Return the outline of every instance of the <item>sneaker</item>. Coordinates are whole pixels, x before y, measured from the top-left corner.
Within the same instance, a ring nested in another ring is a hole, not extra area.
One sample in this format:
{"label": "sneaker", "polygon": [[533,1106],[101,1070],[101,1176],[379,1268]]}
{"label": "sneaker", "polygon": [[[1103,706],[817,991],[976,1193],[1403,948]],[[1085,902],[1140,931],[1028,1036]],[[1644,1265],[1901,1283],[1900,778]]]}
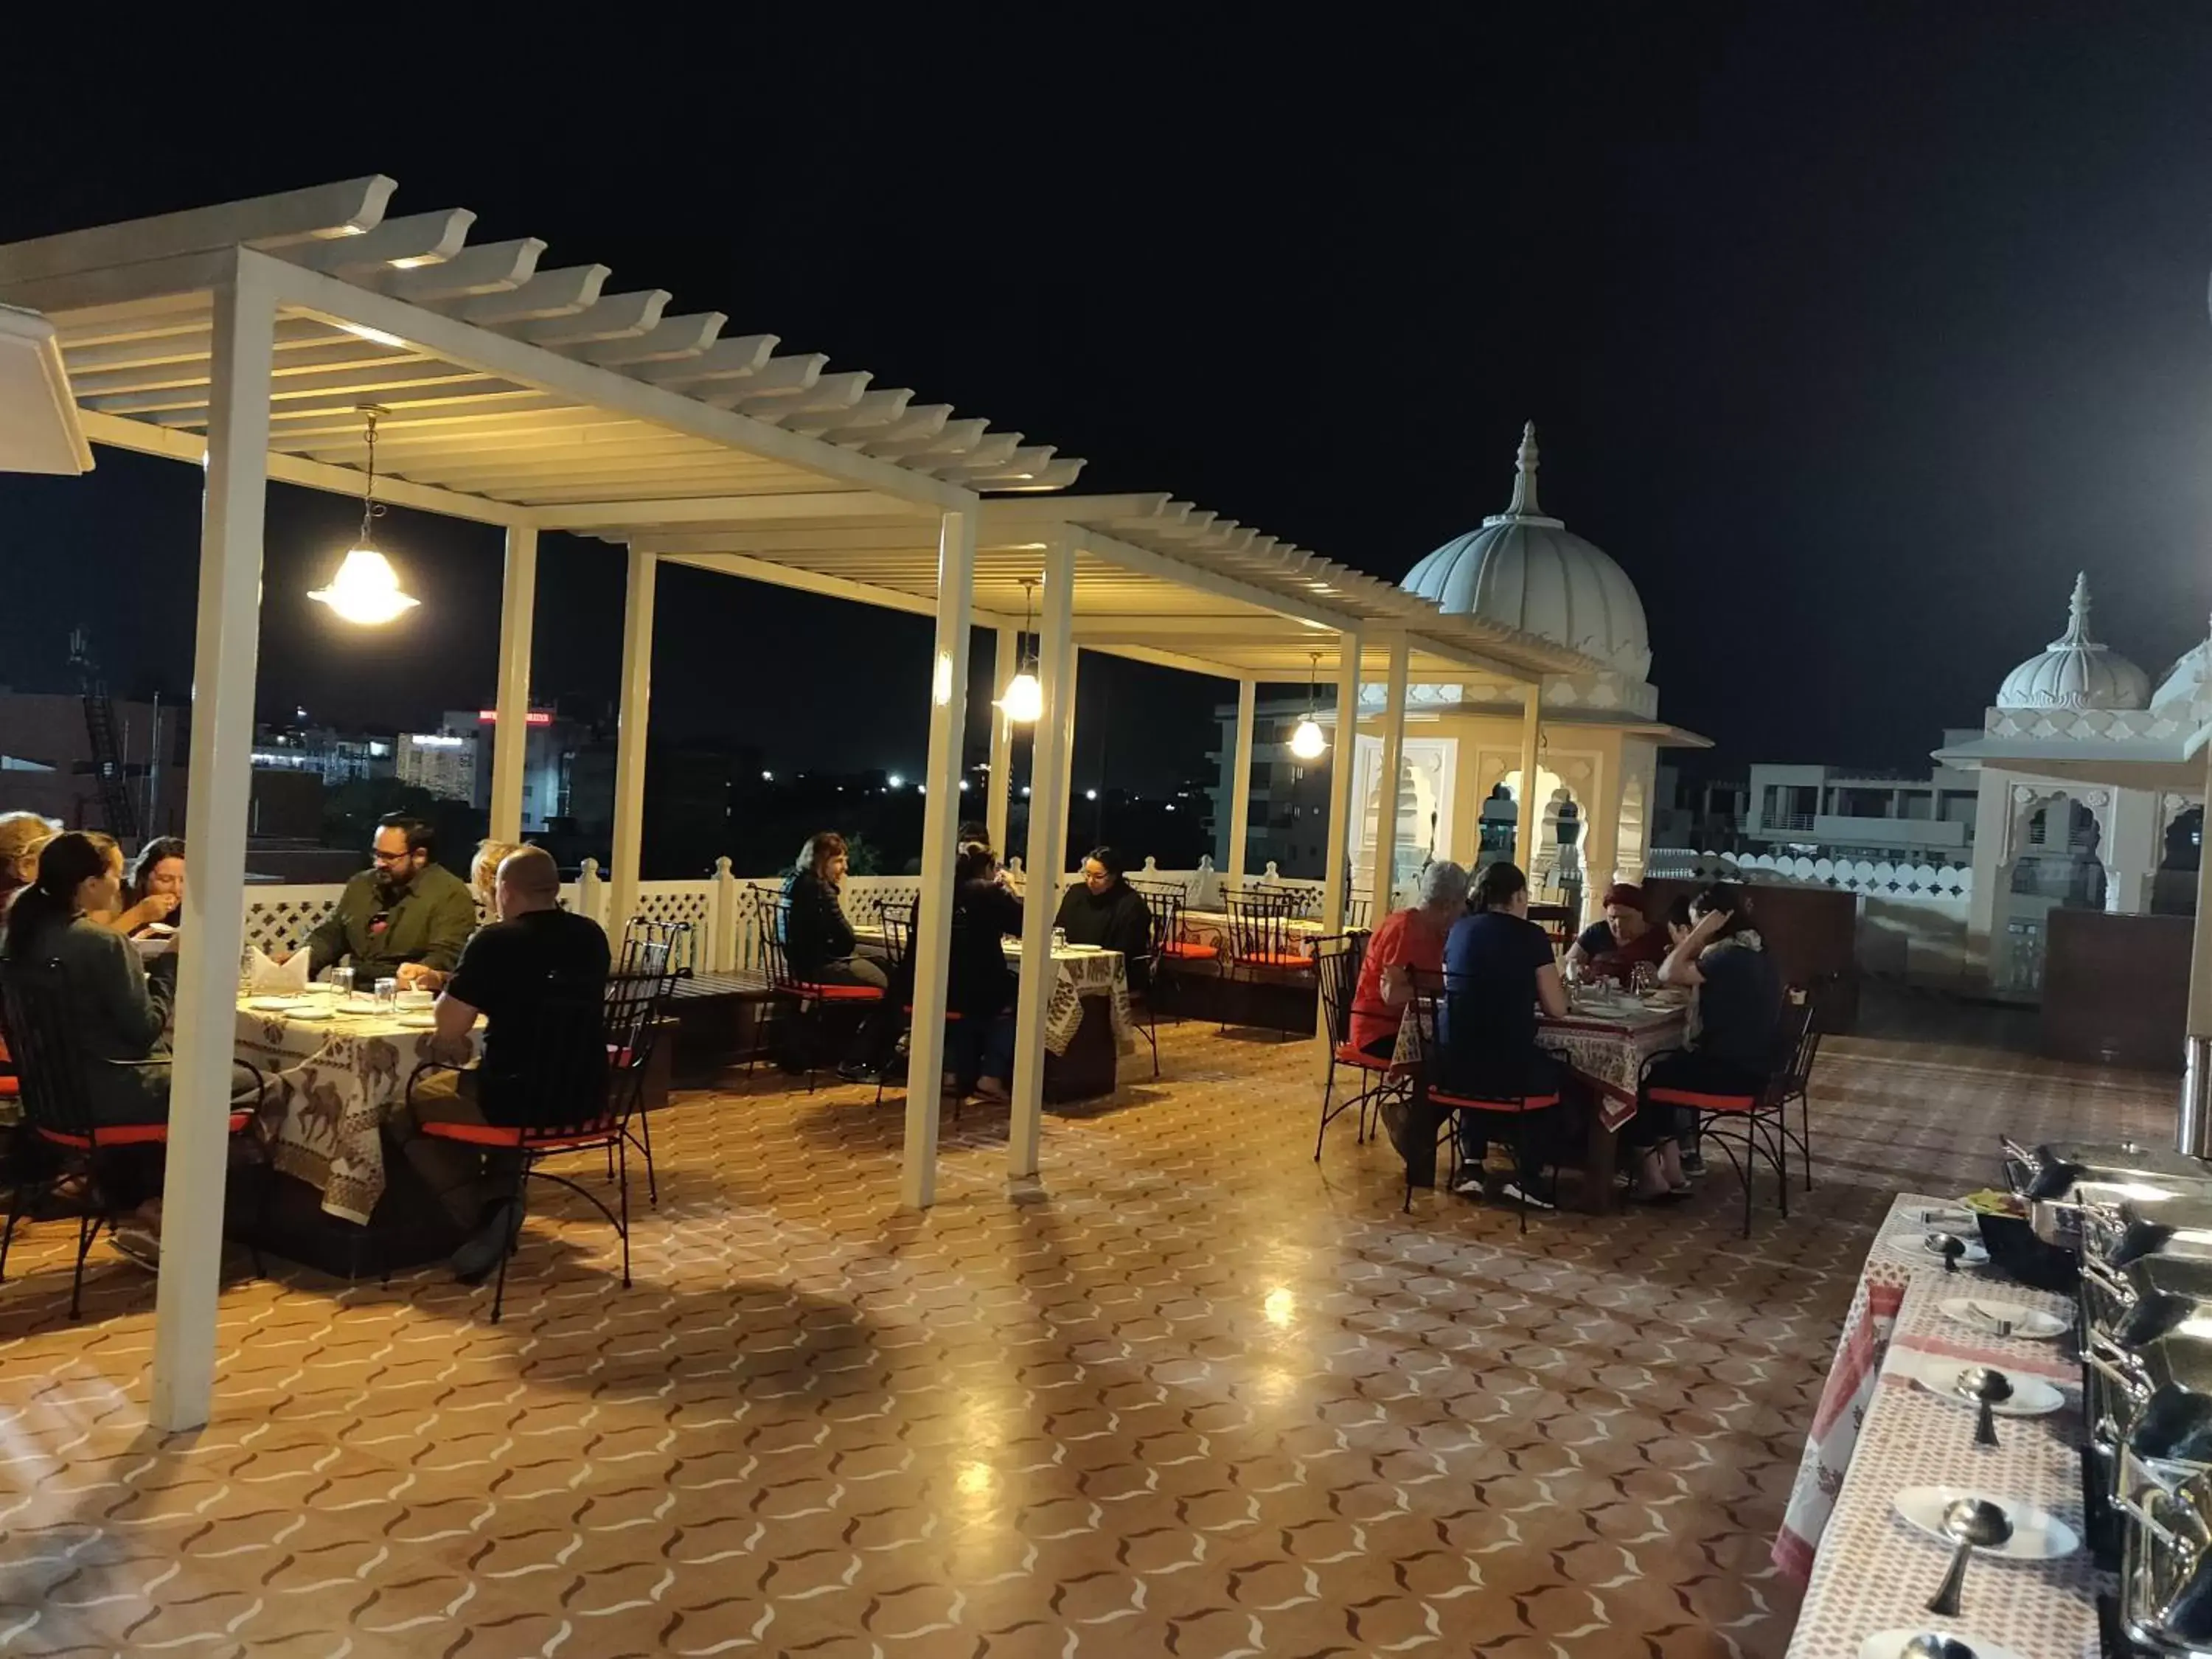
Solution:
{"label": "sneaker", "polygon": [[1557,1208],[1553,1201],[1531,1190],[1525,1190],[1518,1181],[1510,1179],[1499,1186],[1496,1196],[1501,1203],[1518,1205],[1523,1202],[1531,1210],[1552,1211]]}
{"label": "sneaker", "polygon": [[1694,1146],[1682,1148],[1680,1153],[1680,1166],[1685,1175],[1690,1176],[1700,1176],[1705,1172],[1705,1165],[1701,1149]]}
{"label": "sneaker", "polygon": [[160,1243],[158,1234],[141,1223],[126,1221],[112,1228],[109,1237],[110,1248],[122,1259],[148,1272],[158,1273],[160,1266]]}
{"label": "sneaker", "polygon": [[881,1081],[878,1070],[860,1063],[849,1061],[841,1064],[836,1069],[836,1074],[843,1082],[872,1086]]}
{"label": "sneaker", "polygon": [[981,1099],[1004,1103],[1010,1099],[1010,1091],[1006,1083],[996,1078],[987,1075],[979,1079],[975,1086],[975,1093]]}
{"label": "sneaker", "polygon": [[484,1222],[455,1251],[449,1262],[457,1280],[471,1286],[483,1283],[513,1249],[520,1233],[523,1218],[522,1205],[513,1200],[503,1200],[495,1206]]}
{"label": "sneaker", "polygon": [[1455,1195],[1480,1198],[1486,1195],[1486,1189],[1484,1174],[1479,1170],[1462,1175],[1452,1188]]}

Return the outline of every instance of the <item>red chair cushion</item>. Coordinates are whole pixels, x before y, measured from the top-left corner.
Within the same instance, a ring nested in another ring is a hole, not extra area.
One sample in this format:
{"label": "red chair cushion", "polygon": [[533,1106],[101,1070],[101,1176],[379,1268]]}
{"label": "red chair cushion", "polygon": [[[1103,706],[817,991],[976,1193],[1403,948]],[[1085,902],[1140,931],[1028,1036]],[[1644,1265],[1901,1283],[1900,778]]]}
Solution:
{"label": "red chair cushion", "polygon": [[1243,964],[1279,968],[1310,969],[1314,965],[1312,958],[1301,952],[1292,953],[1257,952],[1237,957],[1236,960]]}
{"label": "red chair cushion", "polygon": [[808,982],[794,982],[787,988],[804,996],[823,1000],[856,1001],[880,1000],[884,995],[883,988],[860,985],[830,985]]}
{"label": "red chair cushion", "polygon": [[1391,1060],[1376,1056],[1346,1042],[1337,1046],[1333,1055],[1337,1062],[1364,1069],[1387,1071],[1391,1068]]}
{"label": "red chair cushion", "polygon": [[1676,1105],[1709,1111],[1726,1113],[1748,1113],[1759,1105],[1758,1097],[1741,1094],[1711,1094],[1686,1090],[1659,1087],[1648,1091],[1648,1098],[1655,1103]]}
{"label": "red chair cushion", "polygon": [[516,1127],[463,1122],[430,1121],[418,1126],[423,1136],[484,1146],[551,1151],[583,1146],[596,1146],[607,1141],[616,1133],[612,1124],[574,1132],[543,1133]]}
{"label": "red chair cushion", "polygon": [[[85,1137],[42,1127],[37,1130],[41,1138],[51,1143],[80,1151],[124,1146],[161,1144],[167,1139],[168,1127],[166,1122],[96,1127]],[[243,1132],[253,1122],[253,1112],[235,1109],[228,1115],[228,1133],[234,1135]]]}
{"label": "red chair cushion", "polygon": [[1175,942],[1163,945],[1161,948],[1163,956],[1173,958],[1193,960],[1212,960],[1217,958],[1220,953],[1218,946],[1199,943]]}
{"label": "red chair cushion", "polygon": [[0,1098],[17,1097],[20,1093],[20,1079],[13,1074],[0,1074]]}
{"label": "red chair cushion", "polygon": [[1455,1109],[1465,1109],[1498,1113],[1524,1113],[1556,1106],[1559,1100],[1559,1095],[1528,1097],[1519,1100],[1497,1099],[1460,1096],[1431,1090],[1427,1096],[1431,1103]]}

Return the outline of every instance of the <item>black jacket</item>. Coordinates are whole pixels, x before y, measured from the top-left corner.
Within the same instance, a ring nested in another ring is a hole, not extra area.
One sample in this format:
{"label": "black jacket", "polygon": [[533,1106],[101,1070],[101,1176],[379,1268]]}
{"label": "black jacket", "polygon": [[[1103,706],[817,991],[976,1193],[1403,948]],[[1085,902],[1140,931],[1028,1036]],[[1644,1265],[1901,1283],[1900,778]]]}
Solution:
{"label": "black jacket", "polygon": [[1142,896],[1122,880],[1102,895],[1093,895],[1087,885],[1079,883],[1066,890],[1054,925],[1065,932],[1069,943],[1094,945],[1121,953],[1125,957],[1129,986],[1133,991],[1145,989],[1149,964],[1152,927],[1150,911]]}
{"label": "black jacket", "polygon": [[1015,1006],[1018,980],[1005,955],[1002,939],[1008,935],[1018,936],[1023,927],[1023,902],[995,882],[981,880],[966,883],[956,890],[952,919],[947,1006],[966,1019],[988,1020]]}
{"label": "black jacket", "polygon": [[837,890],[811,872],[795,872],[786,878],[783,894],[787,904],[783,944],[792,973],[802,981],[811,977],[830,963],[853,956],[855,949],[854,933],[842,910]]}

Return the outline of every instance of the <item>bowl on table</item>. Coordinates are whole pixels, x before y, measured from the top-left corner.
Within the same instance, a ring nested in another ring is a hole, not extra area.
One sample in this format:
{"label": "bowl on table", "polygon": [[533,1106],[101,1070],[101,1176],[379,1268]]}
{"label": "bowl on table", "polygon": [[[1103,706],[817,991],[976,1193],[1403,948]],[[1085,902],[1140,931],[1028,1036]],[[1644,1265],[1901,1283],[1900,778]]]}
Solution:
{"label": "bowl on table", "polygon": [[1988,1189],[1967,1195],[1962,1204],[1972,1213],[1992,1264],[2006,1277],[2031,1287],[2058,1293],[2071,1292],[2078,1279],[2078,1262],[2074,1252],[2038,1238],[2020,1200],[2009,1194]]}
{"label": "bowl on table", "polygon": [[398,992],[396,999],[396,1008],[402,1012],[427,1011],[433,1006],[436,1000],[436,993],[422,989],[407,989]]}

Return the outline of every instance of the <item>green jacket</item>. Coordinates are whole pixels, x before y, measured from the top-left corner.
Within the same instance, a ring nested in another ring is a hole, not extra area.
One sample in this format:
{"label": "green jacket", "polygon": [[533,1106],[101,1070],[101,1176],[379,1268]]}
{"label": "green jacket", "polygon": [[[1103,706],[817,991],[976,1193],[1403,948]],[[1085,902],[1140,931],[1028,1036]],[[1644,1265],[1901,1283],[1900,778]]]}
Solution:
{"label": "green jacket", "polygon": [[[452,971],[477,923],[477,906],[469,887],[446,868],[433,863],[418,873],[404,894],[387,907],[380,895],[375,870],[361,872],[349,881],[335,910],[311,932],[307,939],[312,973],[318,974],[343,957],[349,958],[364,992],[375,978],[393,976],[399,963],[415,962],[441,971]],[[372,939],[371,922],[380,911],[387,920],[382,933]]]}

